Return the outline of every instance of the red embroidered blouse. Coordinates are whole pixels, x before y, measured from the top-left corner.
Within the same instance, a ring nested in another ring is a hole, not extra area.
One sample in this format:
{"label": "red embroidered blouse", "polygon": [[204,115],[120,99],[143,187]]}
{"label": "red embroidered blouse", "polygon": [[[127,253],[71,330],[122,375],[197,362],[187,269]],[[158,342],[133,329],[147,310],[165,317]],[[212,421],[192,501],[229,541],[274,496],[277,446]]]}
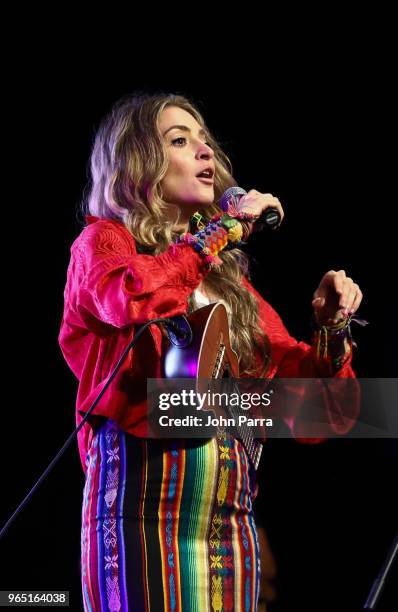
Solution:
{"label": "red embroidered blouse", "polygon": [[[129,231],[117,221],[87,217],[88,224],[72,245],[64,297],[64,310],[59,337],[60,346],[67,363],[79,381],[76,406],[76,423],[80,423],[82,417],[106,383],[120,356],[134,335],[135,326],[157,317],[170,317],[187,312],[187,299],[208,272],[202,257],[187,244],[170,245],[164,253],[156,256],[137,253],[135,242]],[[161,359],[162,333],[157,326],[152,325],[144,333],[92,414],[112,418],[124,430],[139,437],[146,437],[146,378],[161,377]],[[266,377],[292,378],[329,376],[329,370],[316,357],[313,347],[290,336],[279,316],[244,277],[243,284],[258,300],[260,325],[269,337],[272,348],[272,366]],[[339,433],[346,433],[352,426],[358,414],[358,402],[351,399],[338,407],[339,420],[329,417],[332,428]],[[91,425],[87,422],[77,436],[83,469],[92,431]],[[350,360],[334,375],[340,378],[355,377]],[[294,434],[300,436],[293,419],[289,424]]]}

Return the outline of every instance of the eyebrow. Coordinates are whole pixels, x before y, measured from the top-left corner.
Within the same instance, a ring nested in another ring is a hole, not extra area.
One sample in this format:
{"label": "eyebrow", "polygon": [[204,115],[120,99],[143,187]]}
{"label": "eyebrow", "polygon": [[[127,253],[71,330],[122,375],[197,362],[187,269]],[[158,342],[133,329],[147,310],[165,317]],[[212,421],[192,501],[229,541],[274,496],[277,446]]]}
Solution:
{"label": "eyebrow", "polygon": [[[163,133],[163,138],[170,131],[174,129],[177,129],[184,132],[187,132],[191,133],[191,129],[184,125],[175,125],[170,127]],[[200,129],[198,133],[200,137],[201,136],[206,136],[208,135],[206,131],[204,129]]]}

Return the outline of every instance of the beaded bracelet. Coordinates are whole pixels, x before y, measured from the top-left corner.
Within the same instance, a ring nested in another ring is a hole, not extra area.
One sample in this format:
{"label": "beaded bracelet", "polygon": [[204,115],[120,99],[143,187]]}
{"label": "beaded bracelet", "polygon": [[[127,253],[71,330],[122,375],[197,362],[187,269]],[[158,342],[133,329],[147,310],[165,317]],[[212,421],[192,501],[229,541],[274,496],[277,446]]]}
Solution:
{"label": "beaded bracelet", "polygon": [[340,341],[346,338],[352,339],[351,336],[350,324],[351,316],[338,322],[337,324],[329,326],[323,325],[315,330],[315,336],[317,343],[317,356],[327,357],[328,353],[328,343],[331,337],[338,337]]}
{"label": "beaded bracelet", "polygon": [[316,347],[316,355],[318,360],[322,359],[328,361],[334,371],[340,370],[348,360],[352,351],[352,340],[350,326],[350,318],[346,318],[332,326],[322,326],[314,331],[314,343]]}
{"label": "beaded bracelet", "polygon": [[205,244],[203,240],[200,239],[198,235],[193,235],[188,232],[179,236],[177,240],[178,243],[185,243],[190,245],[194,248],[210,267],[222,265],[221,259],[217,255],[213,255],[210,250]]}
{"label": "beaded bracelet", "polygon": [[[223,220],[223,225],[229,229],[229,242],[233,243],[233,247],[240,246],[246,242],[251,232],[252,224],[257,220],[259,216],[251,213],[240,213],[232,207],[231,212],[217,214],[210,218],[210,222],[217,222]],[[197,211],[191,216],[190,223],[193,228],[200,231],[206,227],[203,221],[204,217]],[[236,220],[240,224],[236,224],[235,230],[232,230],[233,224],[229,224],[225,223],[226,220],[231,218]],[[228,248],[228,244],[227,246],[224,248]]]}
{"label": "beaded bracelet", "polygon": [[[316,347],[316,354],[318,359],[324,359],[329,360],[335,371],[339,370],[348,360],[352,352],[353,347],[357,346],[352,337],[350,324],[354,322],[362,326],[368,325],[367,321],[360,319],[353,315],[343,319],[334,325],[330,326],[323,325],[315,328],[314,335],[314,343]],[[342,346],[344,349],[343,353],[341,350]]]}
{"label": "beaded bracelet", "polygon": [[242,222],[242,244],[246,243],[248,239],[252,232],[254,222],[258,219],[260,215],[252,214],[254,213],[240,212],[238,209],[237,204],[235,198],[229,198],[227,210],[225,211],[229,216],[237,219]]}
{"label": "beaded bracelet", "polygon": [[236,219],[227,214],[223,214],[217,221],[211,220],[212,223],[218,223],[227,230],[228,242],[233,244],[240,241],[242,237],[243,233],[242,224]]}
{"label": "beaded bracelet", "polygon": [[203,217],[197,210],[192,216],[190,220],[190,223],[194,225],[196,229],[201,230],[205,229],[205,224],[203,221]]}
{"label": "beaded bracelet", "polygon": [[243,212],[235,212],[236,209],[232,208],[233,209],[229,208],[227,213],[222,213],[214,215],[210,220],[216,222],[223,219],[224,217],[228,217],[234,219],[239,222],[242,228],[242,233],[241,237],[239,241],[242,244],[236,244],[233,246],[239,246],[247,241],[251,233],[252,228],[252,224],[259,218],[259,215]]}
{"label": "beaded bracelet", "polygon": [[[223,214],[216,220],[213,219],[196,234],[187,233],[183,234],[179,237],[178,242],[184,242],[189,244],[203,257],[210,267],[222,265],[221,259],[217,256],[220,251],[227,247],[227,245],[236,246],[241,239],[243,234],[242,226],[237,219],[231,218],[228,214]],[[201,222],[201,217],[199,213],[195,213],[196,217],[195,220],[197,227]]]}

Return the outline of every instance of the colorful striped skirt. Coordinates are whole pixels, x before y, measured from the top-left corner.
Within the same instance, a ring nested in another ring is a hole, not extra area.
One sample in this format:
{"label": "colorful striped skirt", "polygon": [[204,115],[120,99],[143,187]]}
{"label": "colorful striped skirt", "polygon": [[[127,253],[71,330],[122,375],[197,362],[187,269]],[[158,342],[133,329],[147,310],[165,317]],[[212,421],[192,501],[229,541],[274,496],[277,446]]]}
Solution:
{"label": "colorful striped skirt", "polygon": [[84,609],[88,611],[215,612],[251,612],[257,609],[260,573],[258,544],[252,507],[256,487],[255,474],[250,468],[247,456],[239,441],[224,434],[210,440],[157,440],[136,438],[122,431],[108,419],[94,436],[87,457],[87,467],[82,514],[81,566]]}

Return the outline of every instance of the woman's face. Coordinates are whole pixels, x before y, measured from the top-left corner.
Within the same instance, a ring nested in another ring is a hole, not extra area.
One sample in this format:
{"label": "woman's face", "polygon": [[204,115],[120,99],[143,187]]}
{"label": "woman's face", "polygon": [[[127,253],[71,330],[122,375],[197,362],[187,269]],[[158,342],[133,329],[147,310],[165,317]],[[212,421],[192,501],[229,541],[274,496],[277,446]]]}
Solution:
{"label": "woman's face", "polygon": [[169,161],[167,172],[161,183],[164,200],[177,206],[188,213],[192,212],[201,206],[211,205],[214,201],[214,176],[215,168],[213,151],[206,143],[206,134],[202,127],[190,113],[178,107],[170,106],[165,108],[160,117],[159,128],[165,143]]}

